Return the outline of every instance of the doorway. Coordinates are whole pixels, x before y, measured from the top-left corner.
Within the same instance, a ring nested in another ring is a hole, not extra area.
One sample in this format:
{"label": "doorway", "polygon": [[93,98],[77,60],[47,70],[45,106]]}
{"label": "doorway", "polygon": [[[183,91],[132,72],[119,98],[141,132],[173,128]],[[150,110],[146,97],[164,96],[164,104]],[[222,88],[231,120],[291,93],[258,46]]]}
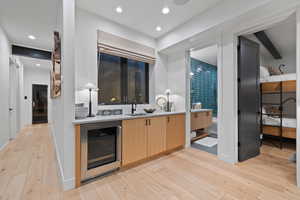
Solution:
{"label": "doorway", "polygon": [[9,74],[9,104],[10,124],[10,139],[12,139],[16,138],[17,134],[19,131],[19,119],[20,115],[19,98],[18,94],[19,92],[19,76],[18,71],[19,69],[17,64],[13,58],[10,59]]}
{"label": "doorway", "polygon": [[47,123],[48,123],[48,85],[44,85],[34,84],[32,86],[32,124]]}
{"label": "doorway", "polygon": [[297,66],[296,57],[296,18],[294,14],[284,20],[262,30],[256,30],[255,32],[244,34],[239,37],[238,54],[238,129],[238,161],[242,162],[257,156],[269,156],[273,158],[274,166],[279,165],[290,165],[294,166],[296,161],[296,135],[297,130],[296,101],[296,64]]}
{"label": "doorway", "polygon": [[218,133],[217,129],[218,119],[218,45],[211,45],[204,48],[198,49],[193,49],[190,54],[190,85],[191,121],[191,145],[192,147],[212,154],[217,155],[218,139]]}

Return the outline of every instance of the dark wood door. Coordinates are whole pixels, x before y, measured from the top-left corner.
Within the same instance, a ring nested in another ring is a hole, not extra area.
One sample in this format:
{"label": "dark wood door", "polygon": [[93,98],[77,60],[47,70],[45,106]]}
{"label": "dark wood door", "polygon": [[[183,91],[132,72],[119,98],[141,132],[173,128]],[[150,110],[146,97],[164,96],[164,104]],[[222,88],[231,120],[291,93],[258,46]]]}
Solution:
{"label": "dark wood door", "polygon": [[259,75],[260,63],[260,51],[259,44],[243,37],[239,37],[238,58],[238,112],[239,116],[238,123],[238,155],[239,161],[244,161],[260,154],[260,89]]}
{"label": "dark wood door", "polygon": [[41,85],[33,84],[32,87],[32,122],[33,124],[42,123],[48,123],[48,86],[46,85]]}

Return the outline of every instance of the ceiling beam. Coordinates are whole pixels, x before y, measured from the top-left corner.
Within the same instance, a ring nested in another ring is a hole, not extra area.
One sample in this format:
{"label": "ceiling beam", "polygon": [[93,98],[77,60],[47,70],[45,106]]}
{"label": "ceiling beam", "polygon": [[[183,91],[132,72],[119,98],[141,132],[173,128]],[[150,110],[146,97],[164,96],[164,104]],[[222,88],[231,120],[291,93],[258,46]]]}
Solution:
{"label": "ceiling beam", "polygon": [[12,45],[12,54],[15,55],[29,57],[38,59],[51,60],[52,53],[51,52],[37,49],[29,48],[21,46]]}
{"label": "ceiling beam", "polygon": [[281,55],[275,46],[265,32],[266,31],[261,31],[253,34],[257,37],[257,38],[265,47],[275,59],[282,59],[282,56]]}

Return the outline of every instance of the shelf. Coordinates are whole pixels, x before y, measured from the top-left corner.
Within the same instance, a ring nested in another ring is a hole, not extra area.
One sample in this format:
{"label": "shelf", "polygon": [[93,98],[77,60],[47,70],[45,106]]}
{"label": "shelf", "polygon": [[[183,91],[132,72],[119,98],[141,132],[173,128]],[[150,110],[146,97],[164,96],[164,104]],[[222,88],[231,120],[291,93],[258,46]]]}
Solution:
{"label": "shelf", "polygon": [[261,124],[261,126],[266,126],[271,127],[282,128],[280,127],[285,128],[279,125],[273,125],[265,124]]}
{"label": "shelf", "polygon": [[191,138],[191,142],[194,142],[201,139],[209,136],[209,134],[207,133],[201,133],[203,134],[199,134],[198,136]]}
{"label": "shelf", "polygon": [[[263,92],[260,94],[264,95],[268,95],[266,94],[272,95],[276,95],[274,94],[279,95],[280,95],[281,92],[279,91],[277,92]],[[282,91],[282,94],[296,93],[296,91]]]}
{"label": "shelf", "polygon": [[263,102],[260,104],[271,105],[276,105],[280,106],[282,104],[278,103],[273,103]]}
{"label": "shelf", "polygon": [[262,115],[267,115],[280,116],[282,114],[280,113],[262,113]]}

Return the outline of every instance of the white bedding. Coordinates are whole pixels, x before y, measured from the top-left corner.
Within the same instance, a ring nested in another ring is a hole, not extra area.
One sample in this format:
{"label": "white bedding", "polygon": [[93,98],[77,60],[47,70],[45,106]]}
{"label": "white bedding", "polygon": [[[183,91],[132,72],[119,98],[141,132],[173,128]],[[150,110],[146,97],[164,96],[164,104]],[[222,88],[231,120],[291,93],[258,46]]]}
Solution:
{"label": "white bedding", "polygon": [[260,66],[260,82],[276,82],[292,80],[296,80],[296,73],[291,73],[279,75],[275,75],[271,76],[268,69],[266,68],[268,67]]}
{"label": "white bedding", "polygon": [[[280,126],[280,118],[275,118],[268,116],[263,116],[263,124],[266,125],[276,126]],[[296,123],[297,123],[295,118],[283,118],[282,121],[282,126],[285,127],[292,128],[296,128]]]}
{"label": "white bedding", "polygon": [[292,80],[296,80],[296,73],[291,73],[289,74],[277,75],[269,76],[265,76],[260,78],[260,82],[276,82],[285,81]]}

